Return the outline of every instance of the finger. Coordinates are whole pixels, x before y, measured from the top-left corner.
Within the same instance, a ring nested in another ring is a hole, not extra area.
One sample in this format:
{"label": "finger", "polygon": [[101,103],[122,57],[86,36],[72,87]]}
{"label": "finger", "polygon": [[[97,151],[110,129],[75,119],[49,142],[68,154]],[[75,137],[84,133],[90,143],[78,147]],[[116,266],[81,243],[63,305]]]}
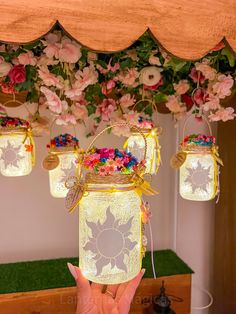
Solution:
{"label": "finger", "polygon": [[77,267],[72,265],[73,264],[67,263],[68,267],[72,275],[76,281],[77,285],[77,293],[81,295],[79,296],[83,296],[87,297],[90,296],[90,291],[91,293],[89,281],[83,276],[81,271],[80,268]]}
{"label": "finger", "polygon": [[116,300],[118,303],[125,290],[128,284],[128,282],[126,282],[121,284],[120,284],[116,294]]}
{"label": "finger", "polygon": [[111,294],[115,300],[117,292],[118,291],[119,285],[112,284],[114,285],[108,285],[106,289],[106,291],[110,291],[108,292],[111,293]]}
{"label": "finger", "polygon": [[98,292],[102,292],[103,288],[103,285],[101,284],[96,283],[92,283],[91,286],[92,291],[96,292],[94,291]]}
{"label": "finger", "polygon": [[142,278],[145,272],[145,269],[142,269],[140,273],[133,279],[128,283],[120,299],[119,304],[119,308],[121,313],[129,313],[129,311],[130,305],[135,294],[136,290],[139,285]]}

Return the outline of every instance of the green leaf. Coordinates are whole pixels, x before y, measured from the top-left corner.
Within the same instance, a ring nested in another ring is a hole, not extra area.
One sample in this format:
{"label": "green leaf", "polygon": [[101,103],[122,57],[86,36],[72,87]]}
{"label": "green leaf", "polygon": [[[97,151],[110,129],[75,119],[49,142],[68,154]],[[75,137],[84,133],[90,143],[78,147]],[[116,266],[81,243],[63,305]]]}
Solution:
{"label": "green leaf", "polygon": [[221,54],[226,56],[231,67],[234,67],[235,63],[235,57],[231,51],[226,47],[221,51]]}
{"label": "green leaf", "polygon": [[168,67],[172,68],[174,72],[178,72],[179,71],[186,65],[186,61],[183,61],[174,57],[173,56],[169,62],[167,62],[166,67]]}
{"label": "green leaf", "polygon": [[96,106],[92,104],[88,104],[86,107],[88,112],[88,116],[89,116],[96,112]]}
{"label": "green leaf", "polygon": [[94,85],[89,85],[86,90],[85,97],[86,100],[90,102],[91,102],[95,99],[93,98],[97,96],[100,98],[104,98],[103,97],[101,90],[101,87],[99,83],[98,83]]}
{"label": "green leaf", "polygon": [[120,63],[120,66],[122,70],[125,70],[127,68],[131,68],[133,65],[133,60],[130,58],[128,58],[126,59]]}
{"label": "green leaf", "polygon": [[23,45],[23,48],[27,50],[31,50],[40,44],[40,41],[39,40],[28,44]]}
{"label": "green leaf", "polygon": [[167,95],[162,93],[159,93],[155,94],[153,98],[154,98],[155,102],[160,103],[166,102],[167,100]]}

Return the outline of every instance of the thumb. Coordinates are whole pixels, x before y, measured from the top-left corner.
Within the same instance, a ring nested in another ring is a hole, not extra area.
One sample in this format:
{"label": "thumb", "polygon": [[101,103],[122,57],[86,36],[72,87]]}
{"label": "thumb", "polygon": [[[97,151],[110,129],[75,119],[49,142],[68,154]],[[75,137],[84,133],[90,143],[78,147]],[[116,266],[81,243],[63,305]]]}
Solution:
{"label": "thumb", "polygon": [[67,263],[68,268],[71,274],[74,278],[76,282],[77,286],[77,294],[81,295],[80,296],[80,300],[82,298],[90,298],[91,294],[91,290],[89,282],[83,275],[80,269],[80,268],[77,267],[72,265],[71,263]]}
{"label": "thumb", "polygon": [[145,269],[142,269],[138,275],[129,282],[128,283],[119,301],[119,307],[120,313],[129,313],[130,306],[133,298],[138,287],[145,272]]}

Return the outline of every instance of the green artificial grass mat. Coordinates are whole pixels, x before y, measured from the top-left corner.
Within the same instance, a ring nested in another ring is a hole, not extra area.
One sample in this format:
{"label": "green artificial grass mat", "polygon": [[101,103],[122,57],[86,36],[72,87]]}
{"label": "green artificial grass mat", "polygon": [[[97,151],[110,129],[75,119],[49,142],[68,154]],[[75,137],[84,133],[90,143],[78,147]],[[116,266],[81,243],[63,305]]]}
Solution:
{"label": "green artificial grass mat", "polygon": [[[78,265],[78,258],[72,258],[64,258],[48,260],[24,262],[4,264],[0,264],[0,294],[32,291],[56,288],[75,286],[75,282],[67,267],[67,261],[74,265]],[[194,272],[171,250],[162,250],[154,252],[154,257],[157,275],[158,277],[175,275],[180,274],[190,274]],[[148,252],[143,260],[143,268],[146,268],[145,278],[153,278],[150,252]]]}

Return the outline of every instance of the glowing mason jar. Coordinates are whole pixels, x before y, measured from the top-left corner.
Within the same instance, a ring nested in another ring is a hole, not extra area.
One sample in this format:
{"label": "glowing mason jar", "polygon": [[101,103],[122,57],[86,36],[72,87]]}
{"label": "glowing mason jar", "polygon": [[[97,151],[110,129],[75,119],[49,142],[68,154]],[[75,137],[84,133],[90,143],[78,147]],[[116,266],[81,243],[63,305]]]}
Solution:
{"label": "glowing mason jar", "polygon": [[33,159],[34,149],[31,134],[29,129],[21,128],[1,128],[0,133],[0,171],[2,175],[12,177],[29,175],[32,170],[33,165],[34,161]]}
{"label": "glowing mason jar", "polygon": [[72,147],[55,147],[50,150],[50,154],[55,155],[57,155],[59,159],[59,165],[54,169],[49,171],[49,176],[50,192],[53,197],[58,198],[65,198],[68,192],[68,190],[65,185],[66,180],[70,177],[73,176],[77,175],[79,171],[79,165],[77,168],[76,160],[78,157],[78,152],[76,148]]}
{"label": "glowing mason jar", "polygon": [[98,175],[90,174],[86,174],[86,183],[87,188],[79,204],[79,235],[80,239],[79,250],[79,259],[80,267],[84,276],[91,281],[103,284],[115,284],[125,282],[132,279],[140,272],[142,259],[141,254],[141,199],[130,180],[130,175],[117,175],[121,180],[112,183],[110,177],[102,177]]}
{"label": "glowing mason jar", "polygon": [[218,182],[218,168],[215,157],[210,148],[195,147],[195,150],[192,146],[191,151],[186,151],[186,160],[180,168],[179,184],[180,188],[180,195],[185,199],[195,201],[206,201],[210,200],[214,198],[217,192]]}
{"label": "glowing mason jar", "polygon": [[[146,138],[147,147],[146,158],[146,169],[145,173],[150,174],[156,174],[158,171],[160,163],[160,148],[158,136],[157,129],[142,129],[143,134]],[[126,147],[127,151],[132,153],[138,160],[139,162],[144,159],[143,158],[145,149],[145,142],[142,135],[136,131],[132,131],[132,135],[128,138]]]}

